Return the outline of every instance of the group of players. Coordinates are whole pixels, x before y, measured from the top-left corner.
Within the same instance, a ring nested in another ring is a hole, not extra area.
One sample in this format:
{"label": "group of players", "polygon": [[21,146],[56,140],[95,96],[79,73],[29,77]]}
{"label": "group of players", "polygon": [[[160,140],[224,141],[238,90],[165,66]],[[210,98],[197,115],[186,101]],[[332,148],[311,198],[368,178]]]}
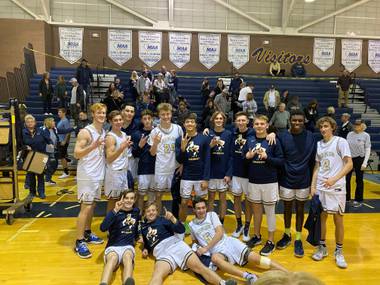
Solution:
{"label": "group of players", "polygon": [[[276,249],[285,249],[291,242],[291,220],[294,201],[296,210],[296,234],[293,251],[298,258],[304,255],[301,237],[304,215],[304,204],[310,195],[318,195],[322,206],[320,242],[312,258],[318,261],[327,256],[326,240],[326,222],[328,214],[333,214],[336,234],[335,260],[338,267],[347,268],[342,249],[344,236],[343,217],[345,206],[345,176],[352,168],[350,149],[346,140],[335,136],[336,122],[329,117],[322,117],[317,124],[323,138],[318,142],[315,136],[304,128],[305,116],[301,111],[292,111],[290,120],[291,126],[289,130],[281,133],[268,133],[268,117],[257,114],[250,129],[248,115],[242,111],[235,115],[235,129],[231,131],[225,129],[226,117],[222,112],[215,112],[211,118],[211,128],[198,133],[196,114],[190,113],[185,119],[183,128],[172,122],[172,106],[164,102],[158,106],[159,125],[153,128],[153,115],[148,109],[142,112],[139,124],[134,121],[134,106],[126,104],[122,111],[112,111],[107,118],[112,127],[107,133],[103,128],[106,118],[106,106],[97,102],[91,108],[93,123],[80,131],[73,153],[78,160],[77,176],[78,198],[81,204],[77,225],[76,253],[83,258],[92,257],[87,243],[99,244],[104,242],[91,231],[91,222],[96,201],[100,200],[103,181],[105,194],[109,200],[107,207],[108,212],[101,226],[101,230],[110,232],[105,252],[105,264],[100,284],[108,284],[115,269],[122,263],[124,267],[123,278],[124,284],[135,284],[132,275],[135,251],[134,246],[137,240],[143,243],[143,258],[152,253],[156,260],[153,275],[149,284],[162,284],[165,277],[178,267],[183,270],[188,268],[199,274],[210,284],[236,284],[235,280],[223,280],[212,270],[216,268],[233,275],[246,279],[248,284],[253,284],[257,278],[254,274],[242,271],[232,264],[244,265],[249,261],[263,268],[285,270],[282,266],[267,258]],[[181,175],[180,190],[181,201],[178,219],[163,207],[161,200],[163,193],[171,189],[174,175]],[[223,226],[227,206],[226,193],[230,189],[234,197],[234,207],[237,226],[231,238],[226,236]],[[274,236],[276,228],[275,206],[280,197],[284,202],[285,234],[275,245]],[[248,249],[262,243],[261,226],[264,209],[267,218],[268,230],[267,240],[259,255]],[[195,217],[190,223],[186,222],[189,200],[196,193],[192,203]],[[192,250],[183,240],[186,225],[195,244]],[[137,194],[130,190],[128,168],[138,183]],[[219,197],[219,216],[213,211],[216,192]],[[242,223],[242,198],[245,194],[245,224]],[[252,216],[254,221],[254,235],[250,238],[249,233]],[[237,239],[242,235],[246,244]],[[144,197],[149,196],[144,209]]]}

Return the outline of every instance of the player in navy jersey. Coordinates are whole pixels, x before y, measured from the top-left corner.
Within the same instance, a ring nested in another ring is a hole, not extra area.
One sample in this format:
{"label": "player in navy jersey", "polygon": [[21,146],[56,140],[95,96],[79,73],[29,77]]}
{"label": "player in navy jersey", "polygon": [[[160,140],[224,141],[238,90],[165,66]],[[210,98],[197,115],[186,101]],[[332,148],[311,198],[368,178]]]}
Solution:
{"label": "player in navy jersey", "polygon": [[210,172],[208,203],[208,211],[213,211],[215,198],[217,191],[219,194],[219,218],[223,224],[227,208],[226,195],[228,188],[228,184],[230,183],[232,175],[232,165],[233,159],[231,155],[231,151],[233,135],[230,131],[225,129],[224,126],[226,122],[226,117],[223,112],[215,111],[210,120],[213,127],[209,133],[211,159]]}
{"label": "player in navy jersey", "polygon": [[278,200],[278,168],[282,166],[284,162],[282,148],[277,138],[275,145],[269,145],[267,138],[268,118],[263,115],[255,116],[254,123],[254,127],[256,132],[255,136],[250,137],[243,150],[243,154],[249,162],[249,175],[248,200],[252,203],[254,218],[254,235],[247,244],[251,247],[261,244],[261,237],[260,233],[263,211],[263,206],[267,217],[268,231],[268,240],[262,249],[259,254],[267,256],[275,249],[274,240],[274,235],[276,227],[275,205]]}
{"label": "player in navy jersey", "polygon": [[296,257],[303,257],[304,253],[301,237],[301,233],[304,221],[304,204],[310,194],[310,190],[312,171],[315,162],[316,146],[317,146],[315,136],[309,131],[305,130],[305,116],[303,112],[299,110],[291,111],[290,120],[290,129],[279,134],[279,139],[283,148],[285,162],[280,174],[279,180],[280,188],[279,190],[280,198],[284,203],[284,216],[285,232],[281,240],[277,241],[276,248],[283,249],[287,247],[291,241],[291,236],[290,232],[293,203],[295,199],[296,217],[296,236],[294,244],[294,253]]}
{"label": "player in navy jersey", "polygon": [[183,165],[182,178],[180,184],[181,205],[179,214],[179,218],[182,222],[186,222],[188,201],[191,197],[192,191],[195,190],[195,195],[203,197],[207,196],[208,182],[210,175],[210,149],[208,137],[201,134],[197,133],[197,126],[196,121],[197,117],[195,113],[191,113],[184,119],[184,125],[186,132],[186,134],[176,140],[176,156],[177,162]]}
{"label": "player in navy jersey", "polygon": [[119,265],[123,263],[123,285],[134,285],[135,283],[132,277],[133,269],[133,262],[135,254],[134,246],[138,236],[138,227],[140,219],[140,212],[138,208],[134,208],[135,198],[135,193],[129,190],[129,191],[123,193],[120,200],[116,202],[114,209],[107,213],[107,214],[100,226],[102,232],[108,231],[109,236],[104,255],[104,261],[105,263],[100,285],[106,285],[110,282],[113,272],[116,271]]}
{"label": "player in navy jersey", "polygon": [[183,270],[189,269],[201,275],[209,284],[222,285],[235,285],[237,281],[229,280],[225,281],[219,277],[216,273],[203,265],[197,256],[187,244],[175,234],[182,234],[186,231],[183,224],[175,218],[171,212],[165,210],[164,218],[158,215],[158,206],[154,203],[150,203],[145,209],[145,218],[141,224],[141,233],[144,242],[143,257],[147,257],[149,253],[153,254],[156,260],[154,271],[151,279],[149,285],[160,285],[167,276],[175,271],[177,267]]}
{"label": "player in navy jersey", "polygon": [[155,161],[156,157],[150,154],[150,146],[147,142],[149,138],[151,132],[153,128],[153,113],[149,110],[145,110],[141,112],[141,122],[143,126],[142,130],[134,132],[132,139],[133,141],[133,148],[132,153],[134,157],[139,159],[138,164],[137,172],[138,176],[138,205],[139,209],[143,209],[144,198],[148,193],[148,200],[153,202],[154,198],[154,179]]}

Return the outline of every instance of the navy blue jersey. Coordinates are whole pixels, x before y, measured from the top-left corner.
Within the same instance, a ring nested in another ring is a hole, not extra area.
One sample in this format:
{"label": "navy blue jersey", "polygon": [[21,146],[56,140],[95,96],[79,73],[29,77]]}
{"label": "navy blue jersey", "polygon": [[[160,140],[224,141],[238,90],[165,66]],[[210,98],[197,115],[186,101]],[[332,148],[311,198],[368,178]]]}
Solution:
{"label": "navy blue jersey", "polygon": [[314,136],[310,131],[305,130],[299,134],[292,134],[288,131],[280,133],[278,137],[281,143],[284,152],[285,162],[281,170],[280,177],[280,185],[289,189],[303,189],[311,186],[312,171],[315,160],[317,141]]}
{"label": "navy blue jersey", "polygon": [[116,213],[113,210],[107,213],[107,214],[100,226],[100,230],[104,232],[107,231],[109,232],[109,236],[108,241],[106,247],[115,246],[125,246],[129,245],[134,246],[138,236],[139,231],[138,228],[141,217],[140,216],[140,211],[138,208],[134,208],[129,211],[125,211],[121,210]]}
{"label": "navy blue jersey", "polygon": [[149,253],[153,251],[154,247],[162,241],[172,236],[176,233],[182,234],[185,233],[185,227],[178,219],[176,224],[174,224],[170,221],[162,217],[157,217],[153,222],[147,222],[146,220],[142,220],[140,229],[144,242],[144,248],[148,249]]}
{"label": "navy blue jersey", "polygon": [[260,184],[264,184],[273,183],[278,181],[278,168],[282,167],[284,160],[282,148],[280,143],[278,139],[276,139],[276,144],[270,146],[268,141],[264,138],[258,138],[255,136],[251,136],[244,147],[242,155],[246,158],[246,154],[250,149],[259,148],[264,148],[266,152],[267,156],[267,160],[260,160],[257,153],[253,158],[249,160],[249,173],[248,177],[250,183]]}
{"label": "navy blue jersey", "polygon": [[216,146],[212,147],[210,151],[211,155],[210,174],[210,179],[222,179],[226,176],[232,177],[232,171],[233,157],[231,156],[231,152],[233,136],[232,132],[228,130],[224,130],[221,132],[216,132],[211,129],[209,135],[209,143],[215,137],[219,137],[218,143]]}
{"label": "navy blue jersey", "polygon": [[140,131],[135,131],[132,136],[133,144],[132,149],[132,153],[135,158],[139,158],[137,174],[140,175],[145,175],[154,174],[156,156],[152,156],[150,153],[150,149],[151,147],[147,142],[143,148],[139,148],[139,142],[143,135],[145,136],[143,137],[149,136],[151,132],[151,130],[147,131],[148,130],[142,130]]}
{"label": "navy blue jersey", "polygon": [[135,119],[134,118],[127,128],[122,127],[124,128],[120,129],[128,135],[128,136],[132,136],[134,132],[135,132],[139,130],[140,122]]}
{"label": "navy blue jersey", "polygon": [[188,143],[185,152],[181,152],[181,137],[177,138],[175,145],[176,153],[176,158],[179,164],[183,164],[183,168],[182,177],[183,180],[193,180],[191,181],[209,180],[210,174],[210,150],[209,141],[208,137],[198,133],[196,136],[192,137]]}
{"label": "navy blue jersey", "polygon": [[248,178],[248,164],[246,159],[242,156],[242,152],[245,144],[246,144],[247,140],[249,137],[254,135],[255,133],[253,129],[248,128],[247,131],[243,132],[244,133],[239,132],[239,129],[235,129],[233,137],[233,145],[231,149],[232,150],[231,155],[233,158],[233,162],[232,175],[237,177]]}

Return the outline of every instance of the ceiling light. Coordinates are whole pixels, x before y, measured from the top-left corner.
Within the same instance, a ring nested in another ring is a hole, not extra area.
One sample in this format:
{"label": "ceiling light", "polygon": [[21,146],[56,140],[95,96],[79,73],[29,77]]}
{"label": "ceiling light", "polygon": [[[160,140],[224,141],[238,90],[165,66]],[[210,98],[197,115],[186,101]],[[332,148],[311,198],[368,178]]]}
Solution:
{"label": "ceiling light", "polygon": [[311,3],[315,1],[316,0],[303,0],[307,3]]}

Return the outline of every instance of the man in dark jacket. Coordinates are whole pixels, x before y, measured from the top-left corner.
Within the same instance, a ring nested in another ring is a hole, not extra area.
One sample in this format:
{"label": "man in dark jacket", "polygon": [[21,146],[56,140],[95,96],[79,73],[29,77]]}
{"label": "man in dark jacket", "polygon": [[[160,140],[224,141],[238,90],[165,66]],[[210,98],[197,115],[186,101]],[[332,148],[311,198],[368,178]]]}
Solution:
{"label": "man in dark jacket", "polygon": [[339,89],[338,107],[341,108],[342,106],[347,108],[348,102],[349,88],[353,81],[351,77],[349,72],[346,70],[344,70],[342,75],[338,78],[337,86]]}
{"label": "man in dark jacket", "polygon": [[341,119],[342,125],[337,128],[336,135],[346,139],[349,132],[353,131],[353,127],[351,122],[350,121],[350,114],[347,113],[343,113],[341,117]]}
{"label": "man in dark jacket", "polygon": [[76,78],[73,78],[69,81],[72,85],[71,93],[70,106],[70,113],[75,122],[76,125],[78,121],[78,115],[80,111],[82,111],[86,110],[86,99],[87,95],[84,91],[82,87],[78,82]]}
{"label": "man in dark jacket", "polygon": [[94,79],[92,71],[88,65],[87,63],[88,63],[86,59],[82,59],[81,63],[78,67],[76,72],[76,76],[75,76],[78,82],[86,92],[87,96],[86,103],[88,103],[88,99],[90,94],[90,82],[94,82]]}

